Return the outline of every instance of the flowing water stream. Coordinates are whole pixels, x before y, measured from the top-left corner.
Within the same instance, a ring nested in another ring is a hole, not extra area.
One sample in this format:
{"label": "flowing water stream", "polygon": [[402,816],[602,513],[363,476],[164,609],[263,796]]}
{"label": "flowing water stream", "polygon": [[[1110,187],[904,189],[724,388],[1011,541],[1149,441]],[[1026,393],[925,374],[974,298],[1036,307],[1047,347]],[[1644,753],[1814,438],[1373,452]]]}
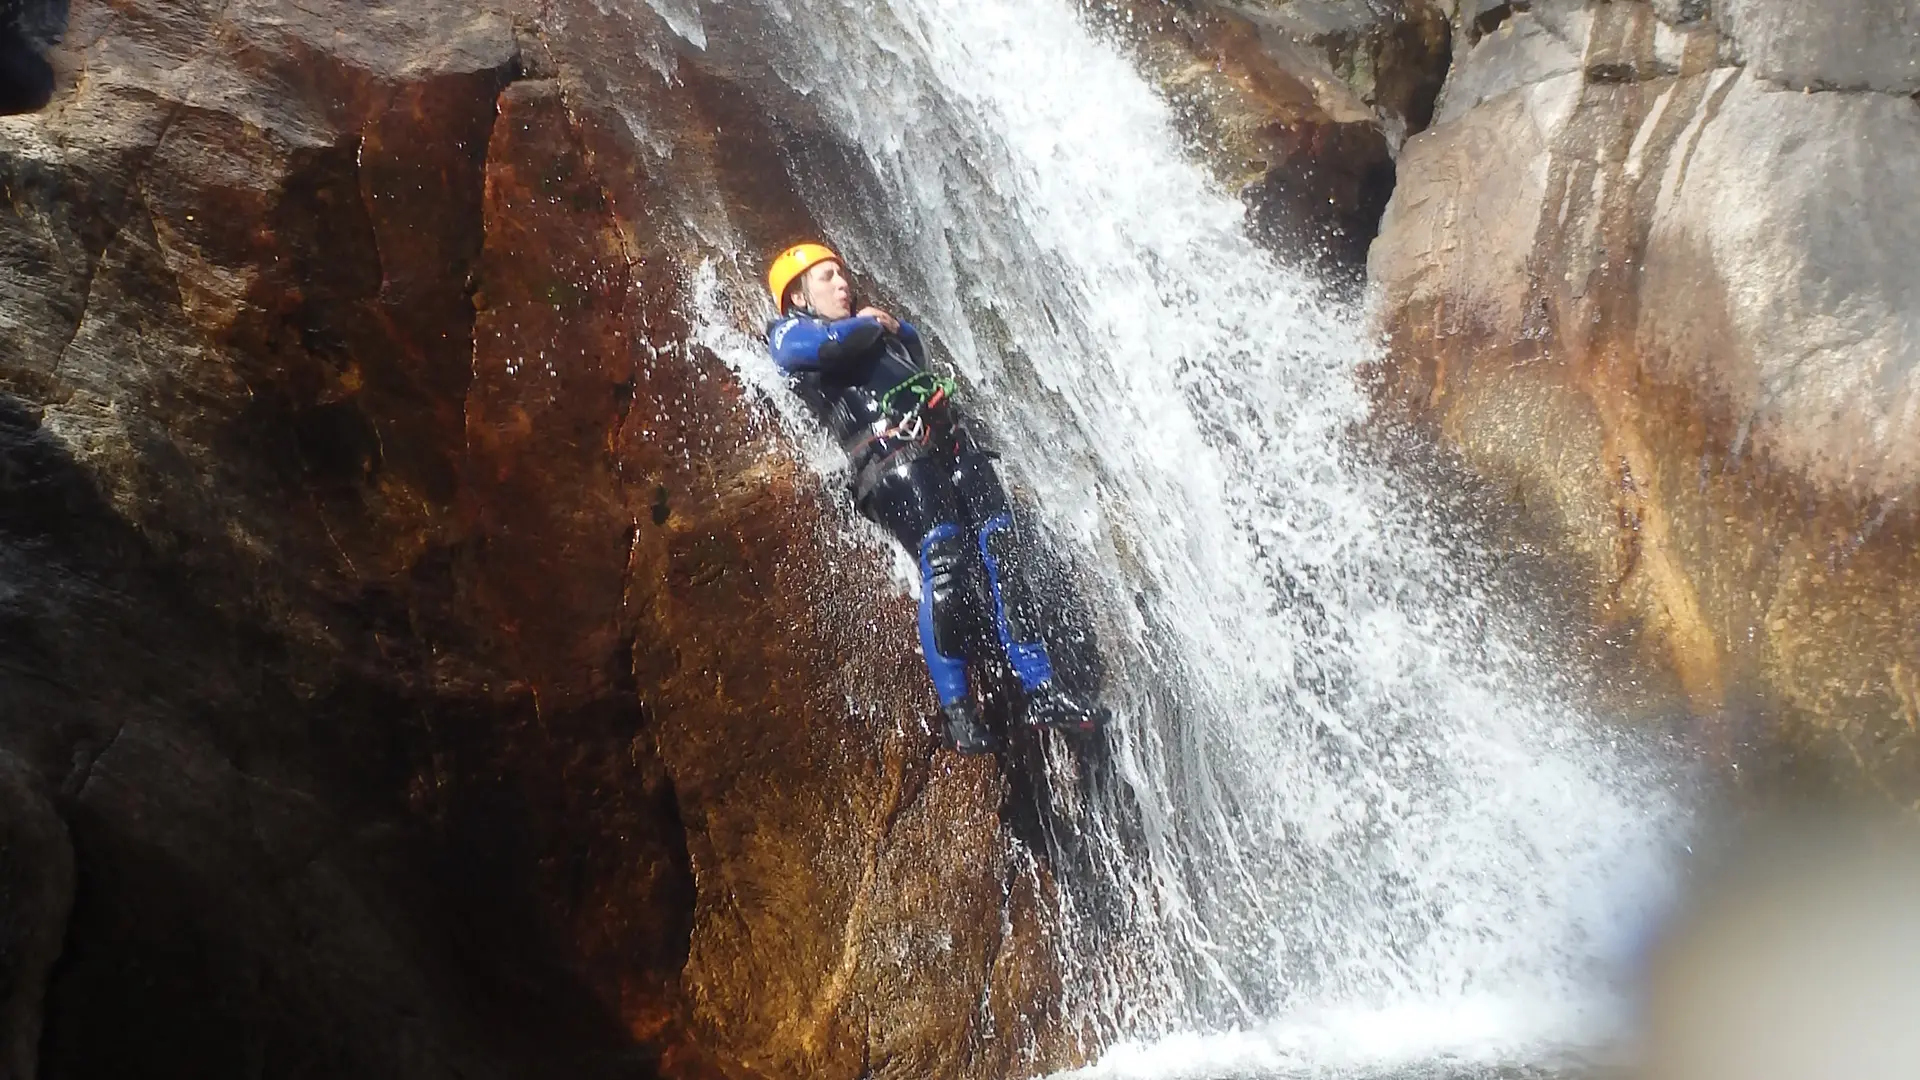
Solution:
{"label": "flowing water stream", "polygon": [[[1248,239],[1240,205],[1184,154],[1167,105],[1111,45],[1093,36],[1059,0],[654,0],[681,38],[734,66],[756,65],[812,100],[878,180],[879,191],[836,188],[830,158],[791,161],[835,243],[939,340],[1054,550],[1075,567],[1106,662],[1106,700],[1119,715],[1109,775],[1089,785],[1057,747],[1048,764],[1061,800],[1081,800],[1072,847],[1083,871],[1065,893],[1070,1009],[1091,1042],[1109,1048],[1090,1076],[1514,1076],[1604,1037],[1615,1018],[1609,982],[1666,894],[1668,854],[1685,821],[1654,760],[1580,706],[1580,686],[1529,650],[1527,620],[1465,571],[1417,488],[1366,458],[1349,437],[1369,410],[1355,373],[1372,352],[1362,317]],[[707,343],[787,409],[761,343],[735,329],[758,302],[709,273],[702,290]],[[832,485],[835,450],[799,435]]]}

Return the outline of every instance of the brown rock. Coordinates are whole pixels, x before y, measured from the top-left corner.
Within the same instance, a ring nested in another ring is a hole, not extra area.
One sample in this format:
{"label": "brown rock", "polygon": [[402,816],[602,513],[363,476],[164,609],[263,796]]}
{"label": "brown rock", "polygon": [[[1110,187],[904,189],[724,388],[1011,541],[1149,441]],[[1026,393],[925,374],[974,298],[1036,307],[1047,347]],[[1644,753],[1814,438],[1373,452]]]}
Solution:
{"label": "brown rock", "polygon": [[1329,74],[1343,84],[1374,113],[1394,147],[1427,126],[1445,77],[1452,30],[1443,4],[1420,0],[1384,2],[1371,0],[1240,0],[1216,5],[1221,9],[1239,14],[1258,28],[1267,53],[1293,69],[1308,72],[1317,88]]}
{"label": "brown rock", "polygon": [[1133,51],[1148,74],[1161,84],[1179,115],[1182,131],[1224,185],[1242,194],[1255,232],[1280,255],[1337,274],[1361,263],[1393,187],[1393,158],[1402,139],[1426,124],[1446,66],[1449,27],[1443,13],[1424,0],[1385,6],[1337,2],[1208,2],[1086,5],[1090,17]]}
{"label": "brown rock", "polygon": [[1920,788],[1908,670],[1916,639],[1915,435],[1916,219],[1895,193],[1920,169],[1920,116],[1903,96],[1785,94],[1726,61],[1724,38],[1712,24],[1673,25],[1644,3],[1538,5],[1485,34],[1451,77],[1434,129],[1408,144],[1398,190],[1369,263],[1394,346],[1385,373],[1389,397],[1428,421],[1476,467],[1516,494],[1591,572],[1590,599],[1603,621],[1637,626],[1721,748],[1784,743],[1807,770],[1823,760],[1908,804]]}

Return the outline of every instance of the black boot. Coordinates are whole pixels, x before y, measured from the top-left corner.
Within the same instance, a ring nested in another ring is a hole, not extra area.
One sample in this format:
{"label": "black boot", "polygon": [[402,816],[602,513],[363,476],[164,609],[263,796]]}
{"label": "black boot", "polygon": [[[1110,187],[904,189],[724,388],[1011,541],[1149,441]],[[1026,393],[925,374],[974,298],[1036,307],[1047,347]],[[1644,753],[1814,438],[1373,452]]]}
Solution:
{"label": "black boot", "polygon": [[1111,717],[1105,708],[1083,704],[1051,682],[1034,691],[1028,697],[1023,715],[1024,722],[1033,727],[1048,726],[1090,733],[1104,725]]}
{"label": "black boot", "polygon": [[942,707],[945,730],[945,744],[951,749],[963,755],[991,754],[1000,747],[998,741],[982,723],[978,708],[971,699],[963,699]]}

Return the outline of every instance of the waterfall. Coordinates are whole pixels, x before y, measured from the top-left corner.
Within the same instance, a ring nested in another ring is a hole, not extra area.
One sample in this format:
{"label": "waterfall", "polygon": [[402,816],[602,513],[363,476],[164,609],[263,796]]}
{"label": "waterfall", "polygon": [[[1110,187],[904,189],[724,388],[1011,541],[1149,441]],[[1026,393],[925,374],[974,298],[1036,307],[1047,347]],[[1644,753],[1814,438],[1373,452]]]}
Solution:
{"label": "waterfall", "polygon": [[[1122,1075],[1325,1074],[1447,1059],[1521,1065],[1598,1036],[1608,1023],[1607,975],[1658,903],[1684,813],[1652,755],[1584,709],[1575,679],[1529,651],[1527,617],[1482,584],[1439,536],[1441,510],[1354,445],[1369,408],[1355,373],[1374,351],[1361,314],[1248,239],[1240,204],[1183,155],[1169,108],[1123,57],[1083,26],[1066,0],[731,0],[725,5],[679,0],[660,8],[728,66],[760,68],[814,102],[879,183],[853,190],[824,158],[789,161],[850,263],[894,294],[952,362],[1051,547],[1075,569],[1106,659],[1105,699],[1118,716],[1108,777],[1076,788],[1071,754],[1054,745],[1048,781],[1087,805],[1078,848],[1093,879],[1063,889],[1069,1006],[1093,1041],[1118,1046],[1096,1070]],[[705,342],[787,409],[760,342],[734,329],[757,301],[707,275]],[[823,472],[834,469],[831,446],[808,443]]]}

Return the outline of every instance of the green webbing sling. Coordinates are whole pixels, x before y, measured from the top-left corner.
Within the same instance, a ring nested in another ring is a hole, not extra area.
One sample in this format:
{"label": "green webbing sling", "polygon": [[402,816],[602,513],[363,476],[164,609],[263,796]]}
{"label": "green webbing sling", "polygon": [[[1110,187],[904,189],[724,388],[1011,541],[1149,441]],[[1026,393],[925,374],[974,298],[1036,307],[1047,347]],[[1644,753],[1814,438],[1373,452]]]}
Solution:
{"label": "green webbing sling", "polygon": [[950,399],[957,389],[957,384],[953,379],[937,376],[930,372],[921,371],[916,373],[887,391],[879,399],[880,408],[889,415],[895,415],[894,402],[897,395],[911,396],[915,408],[923,405],[941,391]]}

